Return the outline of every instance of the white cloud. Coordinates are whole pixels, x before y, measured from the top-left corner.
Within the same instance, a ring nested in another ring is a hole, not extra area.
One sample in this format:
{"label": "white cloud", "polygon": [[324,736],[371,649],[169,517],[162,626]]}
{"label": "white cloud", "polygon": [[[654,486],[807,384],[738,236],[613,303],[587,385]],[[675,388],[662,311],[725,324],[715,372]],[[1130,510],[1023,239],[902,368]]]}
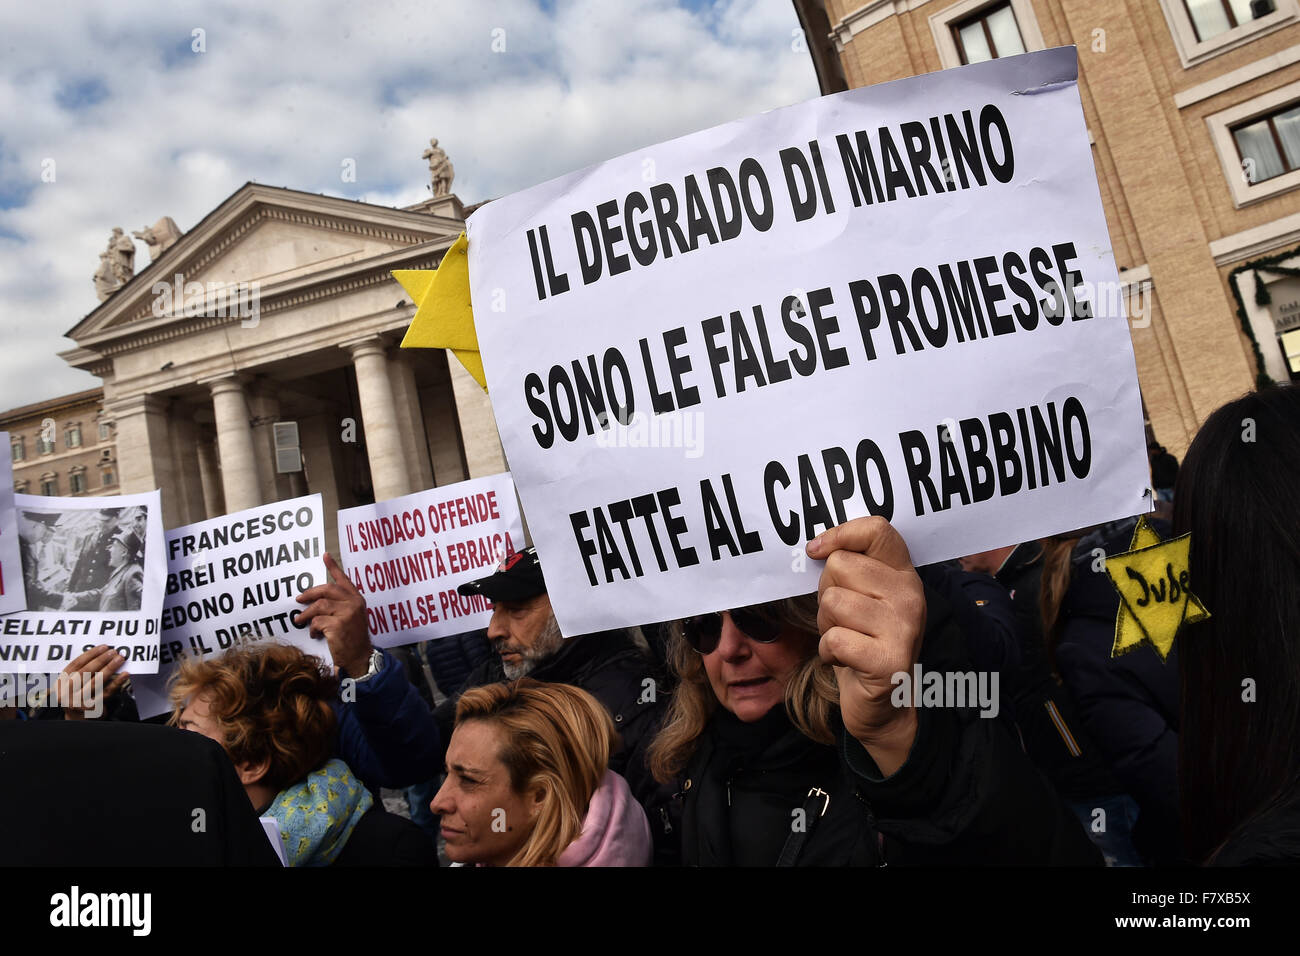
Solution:
{"label": "white cloud", "polygon": [[[426,197],[427,169],[419,154],[434,134],[456,164],[455,192],[467,203],[498,196],[649,144],[818,95],[811,61],[790,43],[798,23],[790,0],[732,0],[690,10],[662,0],[560,0],[552,12],[522,0],[495,4],[412,0],[361,4],[336,0],[305,6],[254,2],[172,3],[141,20],[137,7],[85,2],[58,5],[8,5],[0,14],[0,328],[0,409],[94,386],[98,380],[69,367],[55,354],[74,345],[62,334],[96,306],[91,277],[113,226],[136,230],[166,214],[187,230],[247,180],[401,206]],[[42,160],[55,160],[56,182],[41,182]],[[355,159],[356,182],[341,181],[341,163]],[[194,29],[202,29],[206,52],[192,52]],[[143,268],[148,255],[140,244],[137,265]]]}

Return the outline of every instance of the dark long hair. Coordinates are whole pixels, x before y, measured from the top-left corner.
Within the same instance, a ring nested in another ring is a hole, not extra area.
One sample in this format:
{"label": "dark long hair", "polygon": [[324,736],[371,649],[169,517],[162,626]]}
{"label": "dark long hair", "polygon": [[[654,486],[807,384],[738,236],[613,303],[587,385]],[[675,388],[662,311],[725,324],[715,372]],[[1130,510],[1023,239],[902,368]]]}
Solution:
{"label": "dark long hair", "polygon": [[1182,672],[1182,709],[1179,768],[1183,826],[1187,850],[1195,862],[1212,858],[1232,835],[1257,817],[1300,798],[1300,615],[1300,515],[1295,494],[1300,486],[1300,387],[1268,388],[1224,405],[1207,419],[1188,451],[1175,490],[1174,526],[1177,533],[1190,532],[1190,586],[1213,616],[1207,621],[1185,627],[1178,640]]}

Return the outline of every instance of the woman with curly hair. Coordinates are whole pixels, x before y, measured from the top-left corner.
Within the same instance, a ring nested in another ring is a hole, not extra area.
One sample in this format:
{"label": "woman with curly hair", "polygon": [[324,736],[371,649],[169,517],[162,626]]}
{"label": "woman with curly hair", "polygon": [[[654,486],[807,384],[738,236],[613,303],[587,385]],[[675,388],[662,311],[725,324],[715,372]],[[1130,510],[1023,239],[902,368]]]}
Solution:
{"label": "woman with curly hair", "polygon": [[320,660],[286,644],[240,646],[217,658],[187,658],[179,665],[169,692],[173,705],[172,724],[214,739],[224,747],[255,810],[276,820],[289,866],[362,865],[438,865],[430,839],[408,821],[384,813],[365,786],[355,778],[346,763],[336,757],[337,719],[332,705],[338,689],[337,680]]}

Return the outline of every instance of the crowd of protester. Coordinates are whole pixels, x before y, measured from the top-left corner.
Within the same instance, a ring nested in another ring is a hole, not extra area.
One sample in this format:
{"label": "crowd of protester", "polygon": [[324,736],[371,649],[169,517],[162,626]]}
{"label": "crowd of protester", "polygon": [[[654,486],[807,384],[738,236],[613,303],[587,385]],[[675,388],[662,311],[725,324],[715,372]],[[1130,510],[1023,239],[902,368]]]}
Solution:
{"label": "crowd of protester", "polygon": [[[1300,610],[1291,587],[1300,579],[1300,520],[1292,501],[1300,460],[1300,387],[1267,388],[1225,405],[1208,418],[1180,465],[1160,446],[1151,447],[1156,529],[1163,537],[1191,533],[1191,586],[1212,616],[1183,628],[1167,660],[1148,645],[1112,657],[1120,601],[1101,560],[1130,549],[1136,518],[973,554],[942,566],[914,568],[904,540],[883,518],[853,519],[808,543],[808,556],[825,562],[816,594],[735,608],[645,627],[565,638],[552,611],[540,560],[532,549],[508,556],[491,575],[461,587],[493,602],[488,630],[385,652],[370,645],[363,597],[327,555],[328,582],[298,596],[312,634],[328,644],[334,668],[290,646],[250,643],[214,659],[186,660],[173,678],[167,727],[136,719],[123,662],[108,646],[86,651],[66,671],[104,677],[94,721],[85,689],[34,708],[0,710],[0,773],[52,797],[20,809],[30,825],[0,847],[0,862],[438,865],[438,856],[462,866],[753,866],[982,864],[1155,865],[1300,862]],[[58,598],[63,607],[118,599],[114,575],[137,558],[139,545],[112,516],[97,552]],[[995,705],[899,706],[891,674],[994,674]],[[107,841],[50,840],[76,814],[78,833],[113,831]],[[405,791],[412,819],[384,811],[381,789]],[[98,824],[130,805],[131,839]]]}

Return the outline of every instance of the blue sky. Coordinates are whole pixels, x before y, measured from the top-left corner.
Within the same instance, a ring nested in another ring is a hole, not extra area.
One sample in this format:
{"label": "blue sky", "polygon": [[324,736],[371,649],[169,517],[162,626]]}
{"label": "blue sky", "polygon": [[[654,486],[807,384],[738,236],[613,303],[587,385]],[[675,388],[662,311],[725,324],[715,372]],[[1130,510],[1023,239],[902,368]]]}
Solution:
{"label": "blue sky", "polygon": [[[114,225],[131,232],[170,214],[185,231],[248,180],[397,206],[427,197],[428,167],[419,155],[434,135],[456,166],[454,190],[466,204],[511,192],[629,150],[818,95],[815,77],[790,0],[583,0],[325,2],[303,5],[256,2],[190,3],[179,0],[142,16],[134,5],[81,2],[6,6],[0,13],[0,398],[1,410],[98,385],[98,379],[69,367],[55,354],[74,345],[62,334],[97,305],[91,277]],[[356,183],[340,181],[343,160],[355,160]],[[147,251],[138,243],[137,269],[148,265]]]}

